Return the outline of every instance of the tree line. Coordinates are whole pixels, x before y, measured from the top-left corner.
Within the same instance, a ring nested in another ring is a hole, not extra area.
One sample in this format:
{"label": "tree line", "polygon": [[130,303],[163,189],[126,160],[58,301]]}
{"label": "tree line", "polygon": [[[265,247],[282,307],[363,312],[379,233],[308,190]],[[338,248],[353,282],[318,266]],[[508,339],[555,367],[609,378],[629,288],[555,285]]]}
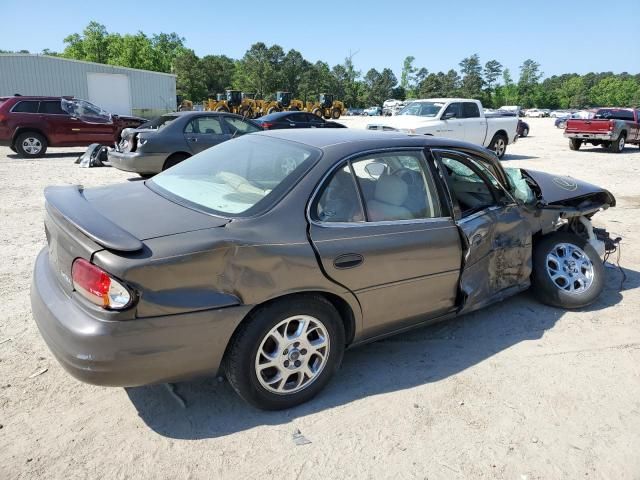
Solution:
{"label": "tree line", "polygon": [[175,33],[146,34],[142,32],[122,35],[108,32],[105,26],[93,21],[82,32],[69,35],[64,39],[65,49],[59,53],[44,49],[43,54],[107,64],[177,74],[177,93],[187,99],[198,102],[230,88],[256,94],[256,98],[272,99],[278,90],[284,90],[305,101],[315,99],[319,92],[333,93],[349,107],[361,107],[379,105],[388,98],[401,99],[459,96],[480,99],[485,106],[519,105],[525,108],[580,108],[600,106],[640,106],[640,74],[603,72],[581,75],[573,73],[544,78],[538,62],[528,58],[520,65],[517,80],[498,60],[492,59],[482,64],[477,53],[458,62],[458,70],[453,68],[446,72],[430,72],[427,68],[416,66],[414,56],[406,56],[399,81],[389,67],[381,71],[371,68],[364,74],[354,66],[352,55],[346,57],[343,63],[332,66],[322,61],[311,62],[295,49],[285,51],[280,45],[270,45],[260,42],[253,44],[239,60],[223,55],[208,55],[200,57],[185,46],[185,39]]}

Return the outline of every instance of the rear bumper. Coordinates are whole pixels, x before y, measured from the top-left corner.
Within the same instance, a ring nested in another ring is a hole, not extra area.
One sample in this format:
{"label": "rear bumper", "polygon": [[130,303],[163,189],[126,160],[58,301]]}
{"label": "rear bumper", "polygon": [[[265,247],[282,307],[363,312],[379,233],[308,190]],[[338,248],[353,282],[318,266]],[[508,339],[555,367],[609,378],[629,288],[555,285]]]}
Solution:
{"label": "rear bumper", "polygon": [[108,160],[112,166],[121,170],[142,174],[153,174],[161,172],[165,161],[167,157],[166,153],[121,152],[111,149],[108,154]]}
{"label": "rear bumper", "polygon": [[613,136],[613,132],[607,133],[593,133],[571,132],[566,132],[565,130],[564,137],[566,138],[590,140],[612,141],[616,139]]}
{"label": "rear bumper", "polygon": [[242,306],[197,312],[123,321],[106,321],[95,316],[83,308],[60,288],[50,264],[46,247],[38,254],[32,279],[31,298],[33,316],[44,340],[61,365],[75,378],[91,384],[110,386],[134,386],[180,380],[200,375],[216,373],[219,368],[228,342],[235,329],[252,307]]}

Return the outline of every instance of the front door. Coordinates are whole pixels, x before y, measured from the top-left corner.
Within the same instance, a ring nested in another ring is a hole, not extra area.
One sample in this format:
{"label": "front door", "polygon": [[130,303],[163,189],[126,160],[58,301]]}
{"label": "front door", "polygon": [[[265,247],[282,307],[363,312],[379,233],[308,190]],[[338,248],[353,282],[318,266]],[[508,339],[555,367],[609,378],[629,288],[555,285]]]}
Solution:
{"label": "front door", "polygon": [[193,118],[186,126],[184,131],[185,139],[193,154],[197,154],[230,138],[230,135],[225,132],[222,126],[219,116],[199,116]]}
{"label": "front door", "polygon": [[529,286],[532,263],[531,231],[520,210],[519,206],[485,166],[479,161],[470,156],[459,152],[434,150],[433,153],[437,160],[455,206],[455,218],[464,242],[464,263],[460,283],[464,311],[474,310],[488,304],[506,297]]}
{"label": "front door", "polygon": [[361,304],[364,321],[363,338],[376,336],[450,311],[455,308],[461,261],[461,245],[457,228],[433,181],[433,177],[422,151],[403,151],[372,153],[344,163],[338,167],[321,188],[310,207],[310,236],[325,273],[329,278],[353,292]]}

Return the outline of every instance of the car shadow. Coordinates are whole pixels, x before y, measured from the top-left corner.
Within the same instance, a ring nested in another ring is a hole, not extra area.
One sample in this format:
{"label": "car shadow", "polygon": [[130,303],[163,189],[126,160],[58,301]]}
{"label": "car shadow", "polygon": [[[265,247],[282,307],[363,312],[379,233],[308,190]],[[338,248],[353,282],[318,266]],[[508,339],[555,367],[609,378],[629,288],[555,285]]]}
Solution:
{"label": "car shadow", "polygon": [[540,158],[540,157],[528,155],[522,155],[505,153],[505,154],[501,160],[521,160],[536,159]]}
{"label": "car shadow", "polygon": [[585,152],[606,153],[611,153],[614,155],[626,155],[640,153],[640,149],[635,146],[628,146],[621,152],[610,152],[606,149],[600,146],[594,146],[586,147],[582,145],[579,151]]}
{"label": "car shadow", "polygon": [[[145,386],[124,389],[146,425],[160,435],[178,439],[197,439],[222,437],[262,425],[280,425],[310,414],[351,403],[363,398],[437,382],[463,371],[521,342],[540,339],[563,315],[565,311],[538,303],[530,293],[526,292],[506,301],[450,321],[421,328],[347,351],[340,371],[326,389],[310,402],[289,410],[274,412],[261,411],[248,405],[238,397],[227,382],[217,378],[207,378],[175,384],[175,392],[187,404],[184,409],[164,385]],[[640,272],[606,268],[607,286],[597,302],[582,311],[599,311],[621,302],[623,291],[640,287]],[[621,289],[623,273],[626,279]]]}
{"label": "car shadow", "polygon": [[44,156],[35,158],[24,158],[15,153],[13,153],[6,155],[7,158],[19,160],[42,160],[46,161],[47,159],[58,158],[70,158],[74,157],[76,158],[82,155],[85,152],[58,152],[56,153],[46,153]]}

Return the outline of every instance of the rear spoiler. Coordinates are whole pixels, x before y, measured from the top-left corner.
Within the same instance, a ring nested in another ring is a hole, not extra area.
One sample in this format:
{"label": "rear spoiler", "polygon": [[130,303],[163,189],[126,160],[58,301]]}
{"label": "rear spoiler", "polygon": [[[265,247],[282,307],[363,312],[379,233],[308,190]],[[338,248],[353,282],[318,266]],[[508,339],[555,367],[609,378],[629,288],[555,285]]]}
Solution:
{"label": "rear spoiler", "polygon": [[143,249],[143,243],[128,232],[100,214],[86,199],[83,194],[83,186],[70,186],[47,187],[44,192],[46,203],[46,207],[54,216],[58,217],[72,225],[96,243],[110,250],[133,252]]}

